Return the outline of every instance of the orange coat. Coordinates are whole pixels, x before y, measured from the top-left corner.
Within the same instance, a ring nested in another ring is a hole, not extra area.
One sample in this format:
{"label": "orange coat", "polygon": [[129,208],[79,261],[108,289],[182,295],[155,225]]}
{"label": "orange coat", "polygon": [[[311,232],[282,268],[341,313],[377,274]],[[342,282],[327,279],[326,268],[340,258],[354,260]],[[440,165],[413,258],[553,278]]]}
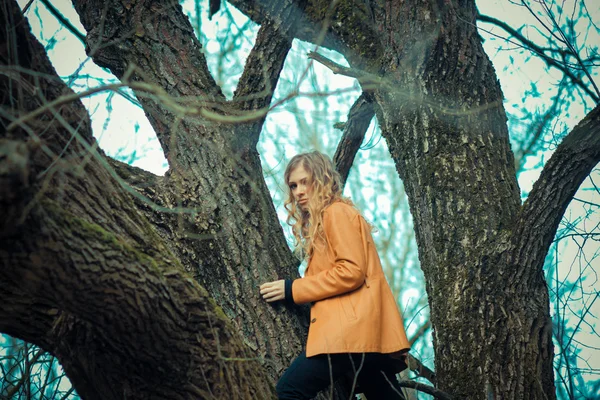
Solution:
{"label": "orange coat", "polygon": [[383,272],[378,254],[374,245],[369,226],[355,208],[342,202],[335,202],[324,210],[323,225],[327,244],[316,245],[303,278],[294,280],[292,284],[292,292],[294,303],[301,304],[312,302],[309,331],[306,349],[307,357],[329,353],[357,353],[368,352],[391,353],[410,348],[399,310]]}

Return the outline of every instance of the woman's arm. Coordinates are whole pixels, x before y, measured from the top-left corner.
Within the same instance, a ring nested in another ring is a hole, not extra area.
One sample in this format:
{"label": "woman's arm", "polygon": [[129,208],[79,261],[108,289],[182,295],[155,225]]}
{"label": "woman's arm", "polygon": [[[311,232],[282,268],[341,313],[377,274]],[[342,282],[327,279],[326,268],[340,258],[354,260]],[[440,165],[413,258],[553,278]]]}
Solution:
{"label": "woman's arm", "polygon": [[335,259],[333,267],[314,275],[294,280],[291,289],[293,296],[293,301],[298,304],[302,304],[321,300],[351,291],[358,288],[364,283],[367,265],[366,255],[364,249],[362,227],[359,214],[351,215],[345,207],[351,207],[341,203],[332,205],[325,210],[323,220],[324,229],[329,244],[333,251]]}

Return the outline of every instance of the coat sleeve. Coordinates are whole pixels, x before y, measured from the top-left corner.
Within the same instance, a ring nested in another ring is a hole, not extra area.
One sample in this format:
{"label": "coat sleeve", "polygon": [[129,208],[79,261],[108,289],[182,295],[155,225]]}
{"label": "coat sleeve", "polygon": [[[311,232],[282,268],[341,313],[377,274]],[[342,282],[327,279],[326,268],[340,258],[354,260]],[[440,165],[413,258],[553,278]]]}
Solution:
{"label": "coat sleeve", "polygon": [[335,204],[325,210],[323,218],[323,225],[328,243],[333,252],[335,260],[332,266],[314,275],[294,280],[292,285],[293,301],[298,304],[302,304],[321,300],[348,292],[358,288],[364,283],[367,268],[359,214],[351,215],[344,209],[347,205]]}

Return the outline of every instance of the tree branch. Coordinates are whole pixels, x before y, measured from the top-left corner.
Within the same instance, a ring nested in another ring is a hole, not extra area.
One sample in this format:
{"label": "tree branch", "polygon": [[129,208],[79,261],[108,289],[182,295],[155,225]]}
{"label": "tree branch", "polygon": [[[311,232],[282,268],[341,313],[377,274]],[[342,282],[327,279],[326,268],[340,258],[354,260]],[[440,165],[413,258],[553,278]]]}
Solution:
{"label": "tree branch", "polygon": [[[296,8],[306,10],[298,15],[294,37],[314,44],[319,47],[323,47],[337,51],[344,55],[352,65],[364,65],[364,61],[375,69],[379,68],[378,61],[383,57],[384,51],[380,41],[381,37],[379,31],[374,25],[373,2],[353,2],[351,6],[342,1],[322,2],[314,0],[305,1],[301,0],[288,0],[284,2]],[[278,0],[249,1],[245,0],[233,0],[229,2],[258,24],[262,24],[265,19],[274,17],[269,12]]]}
{"label": "tree branch", "polygon": [[[43,303],[37,298],[30,296],[25,296],[20,287],[5,285],[4,275],[0,275],[0,303],[3,305],[0,308],[0,331],[34,344],[45,349],[51,349],[50,333],[54,324],[58,311],[55,307]],[[3,250],[0,250],[0,260],[4,260],[6,256]]]}
{"label": "tree branch", "polygon": [[573,74],[569,68],[561,62],[547,55],[545,50],[527,38],[519,32],[504,22],[492,17],[480,14],[478,14],[477,19],[482,22],[489,23],[497,26],[504,30],[523,44],[523,47],[533,52],[545,61],[548,65],[556,68],[565,74],[573,83],[579,87],[597,103],[600,102],[600,99],[597,94],[592,91],[580,78]]}
{"label": "tree branch", "polygon": [[[300,10],[290,3],[280,2],[277,10],[272,10],[271,14],[276,15],[275,19],[268,19],[264,21],[259,30],[255,44],[246,61],[244,69],[233,98],[236,108],[243,110],[260,110],[268,107],[271,102],[275,88],[288,53],[292,44],[293,35]],[[266,115],[265,114],[252,124],[252,128],[247,136],[251,146],[256,146]]]}
{"label": "tree branch", "polygon": [[356,68],[346,67],[336,63],[333,61],[316,52],[311,51],[307,55],[309,59],[312,59],[320,63],[330,69],[335,74],[356,78],[364,89],[362,90],[373,89],[380,85],[382,81],[381,77]]}
{"label": "tree branch", "polygon": [[32,371],[31,365],[36,363],[37,361],[44,352],[43,350],[39,349],[30,360],[29,358],[29,354],[25,354],[27,367],[19,380],[16,385],[11,387],[6,394],[6,399],[12,399],[18,392],[23,385],[27,385],[26,388],[30,385],[29,379]]}
{"label": "tree branch", "polygon": [[285,60],[292,43],[294,33],[296,29],[296,22],[303,11],[290,3],[276,2],[268,14],[275,17],[264,20],[259,30],[256,41],[246,61],[244,71],[237,86],[234,96],[234,102],[238,102],[241,109],[248,110],[255,110],[266,107],[269,105]]}
{"label": "tree branch", "polygon": [[348,114],[348,118],[343,128],[343,134],[335,153],[333,160],[337,170],[340,174],[342,181],[342,186],[345,186],[346,181],[357,152],[362,144],[367,129],[374,115],[374,106],[369,97],[364,92],[356,101],[351,108]]}
{"label": "tree branch", "polygon": [[[156,371],[152,374],[164,387],[172,387],[184,393],[197,384],[199,390],[209,390],[202,385],[201,368],[212,384],[222,381],[222,395],[228,391],[226,380],[217,378],[219,367],[213,361],[225,358],[240,358],[248,361],[231,368],[242,368],[249,385],[264,373],[258,366],[258,360],[248,356],[240,338],[232,333],[231,326],[203,288],[183,273],[170,252],[164,252],[151,257],[128,245],[126,240],[65,211],[56,203],[45,200],[34,210],[18,236],[5,238],[0,246],[2,269],[1,286],[18,287],[23,298],[34,298],[59,310],[59,321],[54,323],[51,336],[65,337],[83,329],[100,340],[108,336],[120,344],[102,344],[113,360],[103,368],[126,371],[130,379],[148,379],[149,369]],[[92,359],[99,359],[98,348],[85,350],[71,342],[68,351],[76,351],[82,359],[86,353]],[[49,349],[68,363],[72,363],[58,339]],[[15,253],[14,248],[29,250]],[[122,383],[122,378],[110,377]]]}
{"label": "tree branch", "polygon": [[81,33],[78,29],[74,27],[68,19],[64,17],[60,11],[48,0],[39,0],[59,22],[78,39],[85,45],[85,35]]}
{"label": "tree branch", "polygon": [[410,380],[402,380],[398,382],[401,387],[411,388],[433,396],[435,398],[443,400],[452,400],[454,397],[449,394],[434,387],[418,382]]}
{"label": "tree branch", "polygon": [[436,382],[436,377],[434,372],[423,364],[422,362],[414,357],[409,353],[407,356],[407,365],[409,369],[417,374],[417,376],[423,377],[430,381],[434,386]]}
{"label": "tree branch", "polygon": [[561,219],[568,205],[581,184],[600,160],[600,106],[597,106],[569,133],[558,147],[544,168],[523,206],[513,234],[513,243],[514,249],[512,262],[517,273],[521,274],[528,270],[532,277],[542,271],[544,258],[553,239]]}
{"label": "tree branch", "polygon": [[544,112],[536,115],[532,115],[532,120],[530,126],[529,126],[532,131],[532,135],[528,133],[524,139],[517,141],[518,145],[515,151],[515,168],[517,173],[521,171],[525,163],[526,157],[534,153],[541,146],[540,139],[544,134],[550,121],[555,117],[563,98],[562,95],[564,85],[560,84],[558,89],[558,93],[553,97],[551,106]]}
{"label": "tree branch", "polygon": [[[97,1],[74,1],[74,5],[87,32],[86,43],[86,50],[98,66],[107,68],[121,80],[142,82],[147,85],[156,85],[168,96],[175,99],[184,99],[190,107],[201,108],[212,107],[217,112],[226,99],[210,73],[200,43],[197,39],[188,18],[177,1],[172,0],[160,3],[148,4],[144,1],[136,3],[135,7],[121,4],[121,0]],[[167,159],[172,163],[171,149],[178,146],[183,136],[175,133],[184,130],[202,130],[196,125],[188,126],[181,122],[181,115],[163,104],[165,96],[147,96],[145,92],[133,88],[157,135]],[[195,132],[191,136],[202,137],[202,132]]]}
{"label": "tree branch", "polygon": [[[342,44],[329,32],[321,33],[318,25],[307,17],[306,13],[298,13],[296,22],[297,28],[294,35],[295,38],[333,50],[340,51]],[[230,3],[236,7],[256,24],[263,25],[268,19],[274,17],[267,12],[281,1],[277,0],[251,1],[243,0],[231,0]],[[292,6],[305,9],[306,5],[298,5],[303,1],[296,0],[284,1]],[[310,8],[310,1],[308,5]]]}
{"label": "tree branch", "polygon": [[431,328],[431,320],[427,318],[427,321],[420,326],[417,330],[412,336],[409,341],[409,343],[411,346],[418,340],[422,337],[423,337],[426,332]]}
{"label": "tree branch", "polygon": [[[107,156],[107,162],[117,175],[122,179],[124,183],[128,185],[139,193],[145,196],[148,202],[159,203],[159,204],[163,203],[160,199],[159,187],[165,179],[150,172],[137,167],[132,166]],[[143,201],[146,199],[139,199]]]}

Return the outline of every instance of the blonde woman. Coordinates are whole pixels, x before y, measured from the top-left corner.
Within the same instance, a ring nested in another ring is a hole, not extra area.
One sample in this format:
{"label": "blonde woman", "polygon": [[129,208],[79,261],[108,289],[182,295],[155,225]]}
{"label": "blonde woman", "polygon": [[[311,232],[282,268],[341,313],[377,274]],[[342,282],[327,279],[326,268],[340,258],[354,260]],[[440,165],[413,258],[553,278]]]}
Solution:
{"label": "blonde woman", "polygon": [[284,175],[289,191],[285,206],[289,214],[287,220],[296,239],[296,250],[309,261],[303,278],[268,282],[260,286],[260,294],[268,302],[285,300],[299,304],[311,303],[309,332],[305,350],[292,363],[280,379],[276,388],[279,399],[310,399],[341,376],[352,373],[356,378],[361,390],[369,399],[403,399],[394,374],[404,368],[403,356],[410,348],[405,332],[402,319],[381,267],[380,260],[371,236],[371,228],[349,199],[342,197],[339,175],[328,157],[316,151],[297,155],[290,160]]}

